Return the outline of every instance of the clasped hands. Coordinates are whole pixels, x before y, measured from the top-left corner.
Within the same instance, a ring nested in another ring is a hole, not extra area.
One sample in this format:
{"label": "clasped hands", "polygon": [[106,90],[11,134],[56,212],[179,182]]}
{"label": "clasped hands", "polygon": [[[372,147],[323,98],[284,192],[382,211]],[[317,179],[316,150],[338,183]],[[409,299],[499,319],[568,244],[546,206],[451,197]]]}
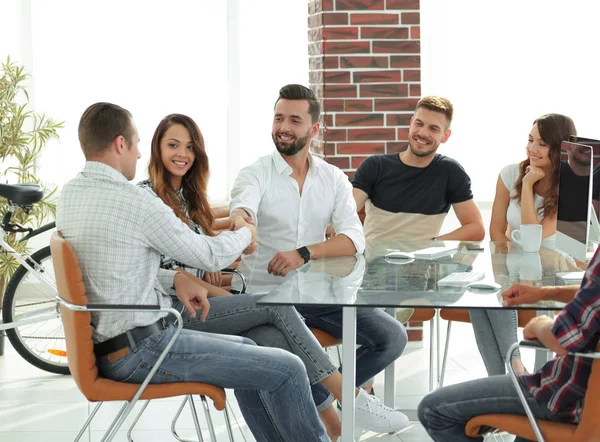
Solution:
{"label": "clasped hands", "polygon": [[246,254],[251,254],[255,251],[257,246],[256,237],[256,229],[254,225],[254,220],[241,209],[237,209],[232,212],[230,225],[229,228],[230,231],[236,231],[244,227],[248,227],[252,234],[252,239],[251,244],[241,253]]}

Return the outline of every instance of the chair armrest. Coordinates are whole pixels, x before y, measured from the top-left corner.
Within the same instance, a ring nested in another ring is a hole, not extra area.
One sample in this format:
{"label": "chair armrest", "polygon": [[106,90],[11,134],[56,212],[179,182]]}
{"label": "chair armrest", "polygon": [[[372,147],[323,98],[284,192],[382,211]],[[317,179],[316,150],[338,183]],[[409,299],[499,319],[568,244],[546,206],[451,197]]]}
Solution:
{"label": "chair armrest", "polygon": [[539,342],[529,341],[523,341],[519,342],[512,344],[508,351],[506,361],[506,366],[512,382],[517,392],[519,398],[524,408],[533,430],[536,437],[539,442],[544,442],[544,438],[533,414],[528,404],[512,363],[512,358],[514,354],[519,347],[539,349],[549,351],[551,351]]}
{"label": "chair armrest", "polygon": [[176,319],[175,323],[177,328],[175,332],[160,355],[130,402],[130,406],[136,403],[167,355],[181,331],[183,326],[182,318],[180,312],[173,308],[169,307],[163,307],[159,305],[142,305],[120,304],[93,304],[83,305],[73,304],[65,300],[60,295],[56,295],[56,299],[59,304],[70,310],[77,312],[90,312],[94,311],[99,312],[103,311],[108,312],[124,311],[165,312],[170,313],[174,315]]}
{"label": "chair armrest", "polygon": [[242,287],[240,293],[246,293],[247,285],[246,279],[244,275],[241,272],[234,268],[229,267],[221,270],[221,272],[226,273],[232,273],[236,275],[241,279]]}
{"label": "chair armrest", "polygon": [[[515,352],[519,347],[536,349],[537,350],[544,350],[549,352],[553,352],[540,342],[536,341],[522,341],[513,344],[509,349],[507,354],[506,363],[507,369],[511,379],[527,415],[538,441],[544,442],[544,439],[534,416],[527,402],[512,363],[512,358]],[[581,353],[579,352],[570,352],[571,355],[591,358],[596,359],[600,359],[600,352]]]}
{"label": "chair armrest", "polygon": [[[544,350],[550,352],[553,351],[544,346],[541,342],[537,341],[531,341],[525,340],[516,344],[520,347],[527,348],[532,348],[538,350]],[[568,352],[568,354],[575,356],[585,357],[595,359],[600,359],[600,352],[590,352],[586,353],[578,352]],[[513,354],[509,350],[509,355]]]}

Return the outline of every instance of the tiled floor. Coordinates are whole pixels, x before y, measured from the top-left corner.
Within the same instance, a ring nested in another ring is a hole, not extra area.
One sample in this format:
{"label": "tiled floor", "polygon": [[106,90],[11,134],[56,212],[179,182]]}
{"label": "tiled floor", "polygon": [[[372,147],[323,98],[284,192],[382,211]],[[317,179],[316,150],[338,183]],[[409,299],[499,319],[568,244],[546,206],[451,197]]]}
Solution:
{"label": "tiled floor", "polygon": [[[23,360],[8,344],[5,355],[0,358],[0,441],[5,442],[61,442],[73,440],[92,408],[78,390],[71,377],[48,374],[35,368]],[[420,346],[411,343],[396,364],[396,408],[414,409],[428,390],[429,353],[427,344]],[[454,383],[485,376],[485,370],[477,350],[470,325],[455,323],[453,327],[446,378],[446,384]],[[171,440],[169,431],[170,421],[180,403],[180,399],[168,399],[152,402],[133,432],[135,441],[160,441]],[[411,422],[410,428],[392,435],[360,434],[360,441],[397,442],[416,442],[431,441],[418,422]],[[121,404],[107,403],[100,410],[90,430],[81,440],[88,442],[98,441]],[[242,419],[233,394],[228,394],[229,404],[233,408],[234,440],[254,441]],[[179,427],[183,436],[193,437],[193,422],[185,409]],[[211,414],[218,430],[218,440],[228,440],[223,423],[222,414],[213,409]],[[375,388],[377,393],[383,392],[383,375],[376,377]],[[201,425],[205,427],[201,404],[197,400],[197,408],[201,418]],[[125,433],[123,432],[115,440],[126,441]],[[445,324],[443,320],[441,330],[445,331]],[[426,325],[425,330],[427,336],[429,329]],[[529,362],[527,354],[524,361]],[[206,430],[205,439],[209,440]]]}

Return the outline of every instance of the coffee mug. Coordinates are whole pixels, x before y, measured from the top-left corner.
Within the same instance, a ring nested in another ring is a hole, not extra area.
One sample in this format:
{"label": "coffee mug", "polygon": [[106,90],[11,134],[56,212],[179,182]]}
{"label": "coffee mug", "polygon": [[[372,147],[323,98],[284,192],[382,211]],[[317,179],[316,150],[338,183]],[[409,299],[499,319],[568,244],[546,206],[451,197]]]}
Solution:
{"label": "coffee mug", "polygon": [[520,245],[524,252],[532,253],[533,252],[538,252],[541,245],[542,237],[542,226],[539,224],[521,224],[520,229],[511,232],[511,239],[516,243]]}

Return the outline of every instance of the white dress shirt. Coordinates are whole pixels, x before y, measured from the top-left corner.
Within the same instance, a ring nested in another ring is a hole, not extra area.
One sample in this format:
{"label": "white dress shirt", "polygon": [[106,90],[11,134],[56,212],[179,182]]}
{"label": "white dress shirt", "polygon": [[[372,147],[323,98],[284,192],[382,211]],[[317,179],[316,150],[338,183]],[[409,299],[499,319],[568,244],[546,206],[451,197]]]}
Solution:
{"label": "white dress shirt", "polygon": [[365,243],[362,225],[356,211],[356,207],[352,192],[352,187],[346,175],[338,168],[316,157],[309,155],[309,169],[300,195],[297,180],[291,177],[292,169],[285,161],[279,152],[275,150],[271,155],[262,157],[253,164],[241,170],[235,181],[231,194],[230,212],[239,208],[246,210],[253,218],[256,224],[258,247],[252,255],[243,255],[238,269],[248,278],[250,292],[261,291],[260,287],[281,283],[284,279],[279,276],[267,275],[267,265],[276,253],[294,250],[298,248],[324,242],[327,225],[332,224],[337,234],[346,235],[354,243],[357,253],[363,254]]}
{"label": "white dress shirt", "polygon": [[[212,271],[218,270],[230,264],[251,243],[251,232],[247,227],[234,232],[226,232],[214,237],[197,234],[178,218],[170,207],[143,188],[133,185],[119,172],[106,164],[98,162],[87,162],[82,172],[63,187],[57,207],[56,226],[74,249],[78,257],[88,298],[90,303],[151,305],[171,306],[171,301],[165,290],[173,287],[174,271],[159,269],[161,254],[171,257],[194,267]],[[158,320],[165,313],[123,312],[93,312],[92,317],[94,328],[94,342],[102,342],[135,327],[148,325]]]}

